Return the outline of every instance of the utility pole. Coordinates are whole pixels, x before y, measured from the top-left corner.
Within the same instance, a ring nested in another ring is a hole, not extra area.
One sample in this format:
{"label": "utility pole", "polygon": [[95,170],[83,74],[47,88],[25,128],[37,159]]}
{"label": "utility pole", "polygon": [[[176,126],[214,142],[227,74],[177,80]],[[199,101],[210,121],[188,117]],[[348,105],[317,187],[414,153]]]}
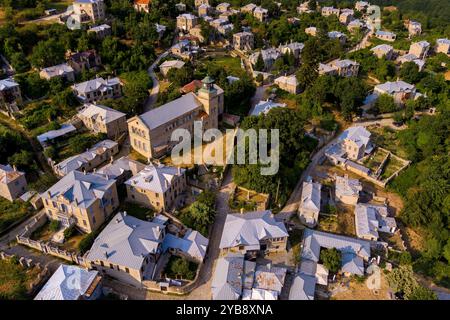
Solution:
{"label": "utility pole", "polygon": [[277,189],[275,202],[277,203],[278,202],[278,198],[280,183],[280,179],[279,177],[278,182]]}

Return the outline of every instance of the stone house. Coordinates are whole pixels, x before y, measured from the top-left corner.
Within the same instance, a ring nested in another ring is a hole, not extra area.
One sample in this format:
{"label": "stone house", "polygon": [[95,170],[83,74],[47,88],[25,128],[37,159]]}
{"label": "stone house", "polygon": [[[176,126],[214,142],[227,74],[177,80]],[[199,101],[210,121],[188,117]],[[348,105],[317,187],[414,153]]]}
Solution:
{"label": "stone house", "polygon": [[187,183],[186,179],[185,170],[179,167],[173,167],[161,165],[149,165],[125,182],[127,193],[127,200],[131,202],[138,203],[146,207],[152,208],[157,211],[168,211],[177,205],[177,198],[185,191]]}

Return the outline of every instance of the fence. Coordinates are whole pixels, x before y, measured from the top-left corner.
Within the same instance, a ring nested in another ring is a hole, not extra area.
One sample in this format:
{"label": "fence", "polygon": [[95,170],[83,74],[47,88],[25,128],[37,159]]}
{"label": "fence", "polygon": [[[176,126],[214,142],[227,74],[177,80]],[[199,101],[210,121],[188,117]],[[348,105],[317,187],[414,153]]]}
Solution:
{"label": "fence", "polygon": [[170,286],[168,282],[158,281],[146,280],[142,281],[142,286],[148,290],[157,292],[162,293],[168,293],[180,295],[188,294],[189,293],[198,286],[200,270],[202,269],[203,265],[201,262],[198,266],[195,277],[193,280],[184,285],[180,286]]}
{"label": "fence", "polygon": [[[29,238],[33,232],[46,223],[47,219],[47,215],[43,214],[42,215],[33,219],[24,229],[20,234],[16,236],[17,243],[34,249],[46,254],[51,255],[76,264],[89,269],[88,261],[83,257],[75,253],[60,249],[57,247],[45,242],[33,240]],[[144,280],[142,282],[143,287],[150,291],[165,292],[177,294],[187,294],[197,286],[198,277],[203,264],[201,262],[197,269],[195,279],[183,286],[171,286],[166,283],[160,281]],[[0,252],[0,258],[3,259],[12,257],[3,252]],[[26,260],[22,260],[25,258],[21,258],[23,263],[26,265],[31,265],[32,261]],[[171,220],[179,221],[177,218],[169,214],[165,213]]]}
{"label": "fence", "polygon": [[16,236],[17,243],[34,249],[44,253],[50,255],[75,263],[82,266],[87,267],[87,262],[84,258],[80,256],[75,253],[60,249],[59,248],[48,243],[42,241],[38,241],[30,239],[31,234],[46,223],[48,218],[44,213],[39,216],[34,218],[30,223],[26,225],[24,229],[20,234]]}

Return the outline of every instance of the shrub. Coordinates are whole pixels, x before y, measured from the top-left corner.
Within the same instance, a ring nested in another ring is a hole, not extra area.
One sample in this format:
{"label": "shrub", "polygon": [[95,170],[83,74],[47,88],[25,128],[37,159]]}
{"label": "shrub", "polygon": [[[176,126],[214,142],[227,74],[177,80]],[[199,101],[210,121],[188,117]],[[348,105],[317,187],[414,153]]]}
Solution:
{"label": "shrub", "polygon": [[56,220],[51,220],[50,225],[49,223],[49,227],[50,231],[54,232],[58,231],[60,225],[60,221]]}
{"label": "shrub", "polygon": [[175,277],[173,278],[179,277],[183,279],[189,280],[193,280],[195,277],[197,266],[198,265],[192,262],[191,262],[184,258],[175,256],[171,256],[171,257],[167,266],[167,272],[170,278],[171,277]]}
{"label": "shrub", "polygon": [[97,235],[97,233],[96,232],[92,232],[88,234],[79,242],[78,248],[81,254],[83,254],[90,249]]}
{"label": "shrub", "polygon": [[414,277],[413,271],[411,265],[403,265],[395,269],[387,275],[387,279],[390,286],[393,290],[403,295],[404,299],[409,300],[436,300],[437,298],[434,292],[431,291],[431,290],[420,285]]}
{"label": "shrub", "polygon": [[64,230],[64,235],[65,239],[69,239],[71,237],[75,234],[76,230],[74,225],[71,225],[71,226]]}

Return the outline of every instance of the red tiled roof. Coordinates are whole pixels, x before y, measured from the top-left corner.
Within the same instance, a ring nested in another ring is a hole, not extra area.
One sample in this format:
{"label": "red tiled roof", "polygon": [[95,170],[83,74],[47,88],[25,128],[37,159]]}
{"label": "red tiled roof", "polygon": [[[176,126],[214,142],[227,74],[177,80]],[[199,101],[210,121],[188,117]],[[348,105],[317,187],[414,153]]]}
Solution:
{"label": "red tiled roof", "polygon": [[151,0],[135,0],[134,3],[137,4],[143,5],[148,4],[152,3],[151,2]]}
{"label": "red tiled roof", "polygon": [[200,88],[201,88],[202,84],[203,83],[199,80],[193,80],[193,81],[187,84],[180,89],[180,90],[182,93],[186,93],[193,92]]}

